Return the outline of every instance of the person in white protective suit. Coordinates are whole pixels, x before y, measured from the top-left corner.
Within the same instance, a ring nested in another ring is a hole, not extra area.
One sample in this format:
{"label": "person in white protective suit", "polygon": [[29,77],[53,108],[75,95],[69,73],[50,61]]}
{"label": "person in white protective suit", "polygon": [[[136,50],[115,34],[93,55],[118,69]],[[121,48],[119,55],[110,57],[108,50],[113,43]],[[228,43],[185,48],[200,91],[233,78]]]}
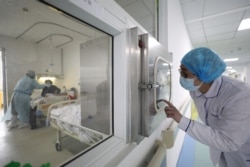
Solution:
{"label": "person in white protective suit", "polygon": [[[27,74],[19,80],[14,88],[14,90],[11,101],[11,121],[9,125],[8,124],[8,128],[13,128],[15,127],[24,128],[29,126],[30,108],[30,101],[31,99],[30,94],[31,96],[33,90],[36,89],[41,89],[45,87],[45,85],[44,84],[40,84],[35,80],[35,76],[36,76],[35,72],[31,70],[29,70],[25,73]],[[21,123],[19,126],[17,124],[17,117],[18,117]]]}
{"label": "person in white protective suit", "polygon": [[226,64],[224,62],[215,52],[208,48],[202,47],[194,49],[189,52],[182,58],[180,68],[180,82],[181,86],[189,91],[198,112],[200,118],[203,123],[193,120],[182,115],[173,104],[168,101],[165,102],[169,105],[164,109],[167,117],[172,118],[178,123],[178,127],[184,131],[194,139],[210,147],[210,156],[214,165],[219,164],[220,167],[250,167],[250,131],[249,127],[250,123],[250,87],[244,82],[222,75],[226,68]]}

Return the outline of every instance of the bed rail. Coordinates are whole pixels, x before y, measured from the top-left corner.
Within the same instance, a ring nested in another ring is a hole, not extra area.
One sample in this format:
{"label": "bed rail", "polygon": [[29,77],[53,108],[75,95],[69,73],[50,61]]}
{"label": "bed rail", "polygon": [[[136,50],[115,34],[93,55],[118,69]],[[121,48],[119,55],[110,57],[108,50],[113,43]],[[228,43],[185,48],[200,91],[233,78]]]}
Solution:
{"label": "bed rail", "polygon": [[[49,125],[54,128],[57,129],[57,133],[56,150],[59,151],[61,150],[61,132],[82,142],[88,145],[92,145],[98,143],[105,138],[109,136],[105,134],[88,128],[80,125],[81,124],[76,124],[76,122],[70,122],[62,119],[50,113],[55,109],[59,109],[62,107],[67,106],[73,104],[79,104],[80,100],[68,100],[66,101],[65,101],[53,104],[49,107],[47,115],[47,125]],[[80,114],[77,118],[81,117]],[[77,114],[80,112],[76,112]]]}

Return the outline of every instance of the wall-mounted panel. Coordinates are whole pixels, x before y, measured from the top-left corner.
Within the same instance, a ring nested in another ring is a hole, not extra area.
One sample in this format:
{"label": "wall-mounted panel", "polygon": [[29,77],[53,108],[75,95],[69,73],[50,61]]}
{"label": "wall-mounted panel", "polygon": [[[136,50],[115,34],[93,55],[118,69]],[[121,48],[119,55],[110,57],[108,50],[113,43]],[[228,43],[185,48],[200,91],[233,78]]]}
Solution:
{"label": "wall-mounted panel", "polygon": [[172,57],[170,53],[156,40],[149,34],[145,34],[140,36],[139,44],[141,51],[141,82],[139,86],[141,93],[141,135],[145,136],[149,136],[161,123],[166,117],[163,106],[167,104],[162,103],[161,99],[167,100],[171,100],[171,67]]}

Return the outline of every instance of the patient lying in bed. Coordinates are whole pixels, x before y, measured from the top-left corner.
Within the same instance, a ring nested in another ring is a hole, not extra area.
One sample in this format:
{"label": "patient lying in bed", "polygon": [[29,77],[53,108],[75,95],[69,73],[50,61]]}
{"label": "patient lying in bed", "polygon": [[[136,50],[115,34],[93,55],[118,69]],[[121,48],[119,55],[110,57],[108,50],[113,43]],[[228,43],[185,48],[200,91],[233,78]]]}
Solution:
{"label": "patient lying in bed", "polygon": [[[103,139],[106,135],[102,133],[88,128],[81,125],[81,106],[78,101],[73,101],[69,102],[63,102],[57,103],[50,107],[49,111],[48,119],[47,117],[48,125],[55,128],[60,132],[62,131],[66,134],[77,139],[82,142],[87,143],[85,144],[91,145],[98,142]],[[58,142],[60,142],[61,137],[60,133],[57,133]]]}
{"label": "patient lying in bed", "polygon": [[72,123],[77,125],[81,125],[81,115],[80,104],[73,104],[65,106],[64,106],[60,108],[56,108],[52,110],[50,114],[52,115],[50,116],[54,116],[63,120],[67,122]]}

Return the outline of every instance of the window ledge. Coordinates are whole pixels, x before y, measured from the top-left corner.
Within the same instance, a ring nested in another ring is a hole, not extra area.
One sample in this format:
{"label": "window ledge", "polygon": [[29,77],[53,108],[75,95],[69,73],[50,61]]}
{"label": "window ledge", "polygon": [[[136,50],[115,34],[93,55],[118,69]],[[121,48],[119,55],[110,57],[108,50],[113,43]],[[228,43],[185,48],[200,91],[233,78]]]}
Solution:
{"label": "window ledge", "polygon": [[87,152],[77,158],[73,158],[67,162],[59,166],[68,167],[78,167],[83,165],[84,163],[84,166],[107,166],[112,167],[110,166],[115,166],[137,145],[135,144],[129,144],[125,143],[122,139],[114,136],[99,145],[93,148]]}

